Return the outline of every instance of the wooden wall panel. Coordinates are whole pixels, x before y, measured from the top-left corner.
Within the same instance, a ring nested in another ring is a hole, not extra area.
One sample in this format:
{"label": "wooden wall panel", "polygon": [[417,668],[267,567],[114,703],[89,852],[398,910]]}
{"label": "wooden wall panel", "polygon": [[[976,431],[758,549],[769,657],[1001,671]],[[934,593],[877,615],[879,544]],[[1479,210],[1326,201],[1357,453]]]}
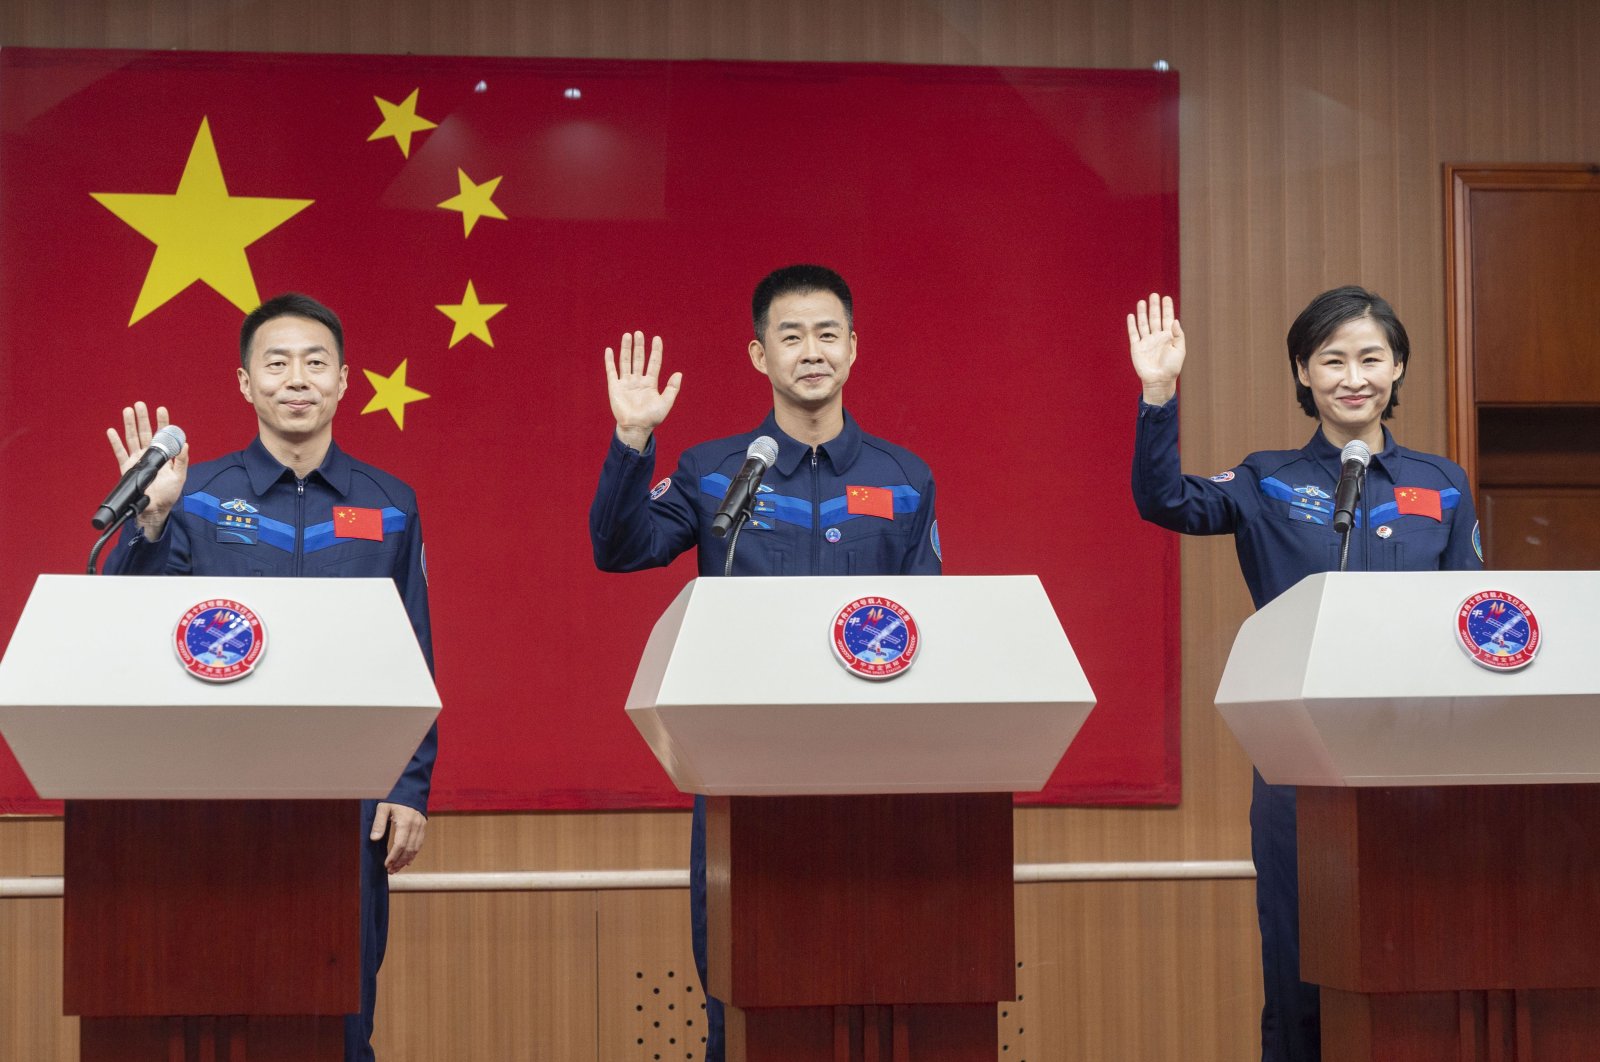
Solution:
{"label": "wooden wall panel", "polygon": [[[832,0],[800,5],[772,0],[453,0],[231,0],[0,0],[0,45],[971,63],[1142,68],[1163,57],[1180,73],[1182,315],[1192,350],[1183,383],[1185,468],[1203,474],[1228,468],[1249,450],[1300,445],[1313,427],[1293,403],[1282,339],[1292,315],[1322,288],[1363,281],[1394,301],[1413,338],[1413,361],[1395,430],[1409,446],[1441,451],[1446,443],[1441,168],[1444,161],[1600,162],[1600,77],[1588,59],[1600,46],[1592,0],[1325,0],[1317,5],[1241,0]],[[1026,932],[1069,956],[1092,952],[1115,975],[1106,984],[1053,971],[1021,1006],[1071,1017],[1023,1057],[1053,1060],[1182,1057],[1199,1061],[1248,1057],[1254,1033],[1255,963],[1239,921],[1248,884],[1186,883],[1112,888],[1099,907],[1043,904]],[[1184,801],[1178,809],[1026,809],[1016,816],[1019,860],[1232,859],[1248,857],[1249,765],[1214,713],[1210,700],[1236,628],[1251,608],[1227,539],[1184,542]],[[418,869],[516,869],[682,865],[687,830],[681,815],[439,816]],[[1211,927],[1232,941],[1215,956],[1175,943],[1168,974],[1138,951],[1159,934],[1193,930],[1196,919],[1236,918]],[[428,997],[427,963],[407,961],[386,971],[384,1007]],[[1215,1014],[1185,1002],[1176,985],[1212,970],[1219,988]],[[1140,1021],[1180,1013],[1193,1031],[1173,1055],[1168,1032],[1140,1033]],[[1074,340],[1121,347],[1123,307],[1108,307],[1105,332]],[[1146,920],[1142,937],[1118,931],[1116,912]],[[456,963],[443,936],[428,944],[430,961]],[[442,906],[487,909],[490,897],[454,897]],[[1119,889],[1166,899],[1128,908]],[[423,908],[404,897],[395,926]],[[17,826],[0,821],[0,859]],[[1137,390],[1130,370],[1126,399],[1131,420]],[[1156,1053],[1125,1053],[1129,1038]]]}
{"label": "wooden wall panel", "polygon": [[29,898],[0,900],[0,1059],[35,1062],[75,1062],[78,1056],[78,1019],[62,1017],[62,899]]}
{"label": "wooden wall panel", "polygon": [[1032,1062],[1140,1062],[1249,1059],[1259,1051],[1260,982],[1254,969],[1258,947],[1252,881],[1214,882],[1118,882],[1041,885],[1019,888],[1017,896],[1018,1002],[1000,1018],[1002,1059]]}
{"label": "wooden wall panel", "polygon": [[596,970],[596,895],[591,892],[551,893],[502,892],[470,894],[393,894],[390,939],[381,980],[373,1049],[386,1062],[502,1062],[513,1059],[560,1059],[566,1062],[589,1062],[595,1058]]}
{"label": "wooden wall panel", "polygon": [[690,1062],[703,1058],[704,1000],[694,967],[690,937],[687,890],[609,891],[598,895],[597,1032],[599,1062],[617,1062],[659,1059]]}

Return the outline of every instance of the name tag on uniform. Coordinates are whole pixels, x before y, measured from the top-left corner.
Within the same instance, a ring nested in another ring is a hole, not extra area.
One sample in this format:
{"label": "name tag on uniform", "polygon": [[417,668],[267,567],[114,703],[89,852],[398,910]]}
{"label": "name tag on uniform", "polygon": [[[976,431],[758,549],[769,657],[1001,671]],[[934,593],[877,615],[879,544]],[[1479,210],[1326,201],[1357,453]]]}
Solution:
{"label": "name tag on uniform", "polygon": [[215,525],[215,538],[218,543],[256,544],[259,536],[259,517],[252,514],[221,512],[218,517]]}

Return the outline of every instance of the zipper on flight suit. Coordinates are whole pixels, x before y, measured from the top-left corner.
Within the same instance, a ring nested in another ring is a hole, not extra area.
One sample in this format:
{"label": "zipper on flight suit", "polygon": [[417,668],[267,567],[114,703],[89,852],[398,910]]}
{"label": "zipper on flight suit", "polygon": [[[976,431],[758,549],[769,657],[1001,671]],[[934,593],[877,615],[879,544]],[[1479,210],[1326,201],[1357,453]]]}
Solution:
{"label": "zipper on flight suit", "polygon": [[811,491],[813,507],[813,522],[811,530],[811,559],[810,574],[820,574],[821,548],[820,483],[817,448],[812,447],[810,461],[812,476]]}
{"label": "zipper on flight suit", "polygon": [[293,575],[301,576],[303,567],[303,540],[305,524],[304,508],[305,502],[305,481],[297,478],[296,483],[297,505]]}

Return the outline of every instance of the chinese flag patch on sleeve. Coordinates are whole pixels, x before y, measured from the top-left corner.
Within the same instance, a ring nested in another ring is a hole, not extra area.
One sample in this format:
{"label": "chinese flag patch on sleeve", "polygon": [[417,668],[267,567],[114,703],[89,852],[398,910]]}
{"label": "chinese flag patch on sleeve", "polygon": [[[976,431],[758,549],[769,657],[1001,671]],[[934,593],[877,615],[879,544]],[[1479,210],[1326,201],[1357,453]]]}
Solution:
{"label": "chinese flag patch on sleeve", "polygon": [[1441,496],[1438,490],[1414,487],[1396,487],[1394,492],[1398,515],[1419,515],[1429,517],[1437,522],[1442,520]]}
{"label": "chinese flag patch on sleeve", "polygon": [[894,518],[894,500],[892,491],[884,487],[861,486],[847,486],[847,510],[850,514],[875,516],[891,520]]}
{"label": "chinese flag patch on sleeve", "polygon": [[379,509],[351,507],[335,507],[333,511],[333,521],[335,537],[341,539],[364,539],[376,541],[382,541],[384,537],[382,513]]}

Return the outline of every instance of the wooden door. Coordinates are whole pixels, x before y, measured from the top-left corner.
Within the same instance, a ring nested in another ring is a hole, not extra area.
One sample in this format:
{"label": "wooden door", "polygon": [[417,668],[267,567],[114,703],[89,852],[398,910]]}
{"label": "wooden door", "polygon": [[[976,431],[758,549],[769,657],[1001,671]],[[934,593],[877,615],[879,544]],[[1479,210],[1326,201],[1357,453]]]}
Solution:
{"label": "wooden door", "polygon": [[1453,454],[1474,481],[1486,566],[1501,569],[1600,569],[1600,283],[1600,167],[1572,165],[1446,166],[1448,343],[1451,378],[1450,425]]}

